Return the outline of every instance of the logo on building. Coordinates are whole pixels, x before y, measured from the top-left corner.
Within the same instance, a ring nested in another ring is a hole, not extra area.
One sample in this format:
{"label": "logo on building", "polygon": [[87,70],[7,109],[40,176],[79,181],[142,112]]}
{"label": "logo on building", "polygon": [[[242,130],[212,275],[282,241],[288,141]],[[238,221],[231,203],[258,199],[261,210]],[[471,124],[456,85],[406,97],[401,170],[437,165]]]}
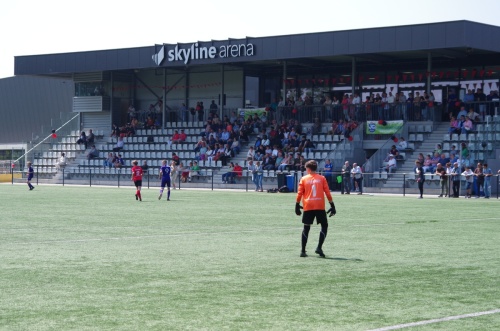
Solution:
{"label": "logo on building", "polygon": [[163,45],[159,52],[153,55],[152,58],[153,60],[156,64],[158,66],[162,63],[165,57],[165,49],[164,51],[165,46]]}
{"label": "logo on building", "polygon": [[[172,49],[169,49],[166,53],[168,62],[174,62],[181,61],[186,65],[192,60],[199,60],[221,58],[228,58],[247,57],[255,55],[255,49],[254,45],[250,43],[246,44],[245,43],[237,45],[222,45],[218,48],[214,46],[200,46],[197,42],[188,47],[183,47],[178,44]],[[157,66],[161,65],[165,57],[165,46],[164,44],[160,51],[152,56],[153,61],[155,62]]]}

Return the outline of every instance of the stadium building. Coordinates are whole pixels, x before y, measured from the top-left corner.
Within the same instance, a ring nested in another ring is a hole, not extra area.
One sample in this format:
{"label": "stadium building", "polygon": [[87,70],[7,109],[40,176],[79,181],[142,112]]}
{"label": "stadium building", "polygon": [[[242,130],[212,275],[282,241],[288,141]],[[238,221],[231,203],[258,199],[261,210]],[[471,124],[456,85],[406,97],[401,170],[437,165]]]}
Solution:
{"label": "stadium building", "polygon": [[[326,158],[334,159],[337,167],[345,159],[353,159],[363,164],[366,154],[371,157],[374,169],[379,169],[395,136],[406,137],[413,146],[413,152],[432,152],[430,144],[447,144],[443,151],[450,154],[453,149],[461,150],[461,143],[466,139],[470,147],[472,161],[487,161],[497,170],[497,149],[500,139],[500,123],[497,119],[500,70],[500,27],[463,20],[438,23],[277,36],[152,45],[144,47],[56,54],[21,56],[15,57],[15,75],[59,78],[73,81],[74,95],[70,112],[78,115],[76,131],[92,128],[108,137],[113,124],[120,126],[128,122],[131,108],[145,122],[148,116],[155,117],[156,131],[139,133],[169,135],[168,130],[176,127],[197,128],[189,111],[202,101],[206,111],[196,122],[206,120],[213,99],[220,117],[229,116],[234,112],[244,114],[266,110],[267,116],[278,121],[296,119],[305,124],[320,121],[322,130],[310,138],[323,148],[317,148],[314,157],[321,161]],[[449,114],[456,114],[462,106],[474,109],[481,117],[472,135],[447,137]],[[340,138],[330,135],[332,120],[351,119],[358,121],[358,129]],[[432,94],[432,98],[416,102],[391,104],[386,112],[385,104],[376,101],[383,94],[403,93],[406,99]],[[359,96],[361,103],[348,106],[324,104],[325,100],[341,99],[345,94]],[[383,174],[366,185],[389,189],[391,180]],[[395,132],[383,130],[388,122],[401,122]],[[476,99],[469,99],[471,90]],[[280,97],[286,106],[281,107]]]}

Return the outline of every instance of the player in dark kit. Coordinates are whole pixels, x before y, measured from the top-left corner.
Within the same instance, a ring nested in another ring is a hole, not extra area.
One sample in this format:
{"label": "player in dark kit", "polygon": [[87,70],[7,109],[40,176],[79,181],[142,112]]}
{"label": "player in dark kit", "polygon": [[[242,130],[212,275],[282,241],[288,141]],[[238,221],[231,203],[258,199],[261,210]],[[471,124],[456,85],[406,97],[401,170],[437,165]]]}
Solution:
{"label": "player in dark kit", "polygon": [[[321,230],[319,238],[319,242],[315,252],[322,257],[326,257],[322,250],[322,246],[326,237],[328,228],[327,213],[331,216],[336,214],[335,206],[325,177],[316,173],[317,167],[317,161],[311,160],[305,163],[307,175],[301,178],[296,199],[295,212],[299,217],[302,213],[300,209],[304,209],[304,214],[301,221],[304,225],[302,235],[302,249],[300,257],[307,257],[306,248],[310,227],[316,218],[316,223],[321,225]],[[331,207],[326,213],[325,209],[325,195]],[[303,200],[303,207],[299,205]]]}
{"label": "player in dark kit", "polygon": [[27,183],[29,187],[29,190],[33,190],[35,188],[31,183],[31,181],[34,175],[34,171],[31,162],[27,162],[27,168],[28,166],[27,175]]}
{"label": "player in dark kit", "polygon": [[165,188],[166,185],[168,190],[167,195],[167,201],[170,201],[170,194],[171,180],[170,175],[171,171],[171,167],[168,165],[166,160],[164,160],[163,159],[161,169],[160,167],[159,177],[161,180],[161,184],[160,193],[158,197],[159,201],[162,197],[163,192]]}
{"label": "player in dark kit", "polygon": [[136,186],[136,192],[135,196],[136,200],[138,200],[142,201],[141,192],[142,183],[143,171],[142,167],[138,166],[138,162],[139,161],[136,160],[132,161],[133,167],[131,168],[132,174],[131,180],[133,181],[135,186]]}

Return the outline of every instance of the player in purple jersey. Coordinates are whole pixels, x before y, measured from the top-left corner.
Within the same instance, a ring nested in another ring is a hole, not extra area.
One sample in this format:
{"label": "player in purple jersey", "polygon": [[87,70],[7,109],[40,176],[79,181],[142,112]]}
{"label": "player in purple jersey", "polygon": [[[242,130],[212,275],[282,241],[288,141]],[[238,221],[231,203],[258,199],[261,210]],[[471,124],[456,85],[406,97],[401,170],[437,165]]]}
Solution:
{"label": "player in purple jersey", "polygon": [[31,183],[32,178],[33,180],[34,175],[34,171],[31,162],[27,162],[27,168],[28,166],[27,175],[27,185],[29,186],[29,190],[33,190],[35,188]]}
{"label": "player in purple jersey", "polygon": [[158,201],[159,200],[163,197],[162,196],[166,185],[168,189],[167,197],[167,201],[170,201],[170,196],[171,178],[170,180],[171,167],[168,165],[166,160],[164,160],[163,159],[161,169],[160,167],[159,177],[161,180],[161,184],[160,193],[158,197]]}

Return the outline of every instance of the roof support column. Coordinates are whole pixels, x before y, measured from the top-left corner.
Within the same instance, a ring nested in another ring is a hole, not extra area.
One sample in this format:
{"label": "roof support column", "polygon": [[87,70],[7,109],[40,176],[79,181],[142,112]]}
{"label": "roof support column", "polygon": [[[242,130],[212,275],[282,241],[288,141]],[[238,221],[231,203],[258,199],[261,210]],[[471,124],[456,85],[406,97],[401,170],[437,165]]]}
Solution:
{"label": "roof support column", "polygon": [[427,94],[430,94],[431,90],[431,79],[432,61],[432,56],[431,52],[428,52],[427,55],[427,75],[426,90]]}
{"label": "roof support column", "polygon": [[286,88],[287,70],[287,61],[283,61],[283,77],[282,84],[283,82],[282,93],[282,99],[285,103],[286,97]]}
{"label": "roof support column", "polygon": [[221,64],[221,88],[219,98],[219,117],[222,121],[223,118],[224,111],[224,97],[225,83],[224,79],[225,73],[225,69],[224,64]]}
{"label": "roof support column", "polygon": [[351,93],[353,94],[355,93],[356,81],[356,61],[355,57],[352,57],[352,65],[351,82]]}
{"label": "roof support column", "polygon": [[167,120],[166,117],[166,109],[167,101],[166,103],[167,87],[167,73],[166,68],[163,68],[163,75],[164,79],[163,84],[163,93],[162,112],[162,133],[165,134],[165,129]]}

